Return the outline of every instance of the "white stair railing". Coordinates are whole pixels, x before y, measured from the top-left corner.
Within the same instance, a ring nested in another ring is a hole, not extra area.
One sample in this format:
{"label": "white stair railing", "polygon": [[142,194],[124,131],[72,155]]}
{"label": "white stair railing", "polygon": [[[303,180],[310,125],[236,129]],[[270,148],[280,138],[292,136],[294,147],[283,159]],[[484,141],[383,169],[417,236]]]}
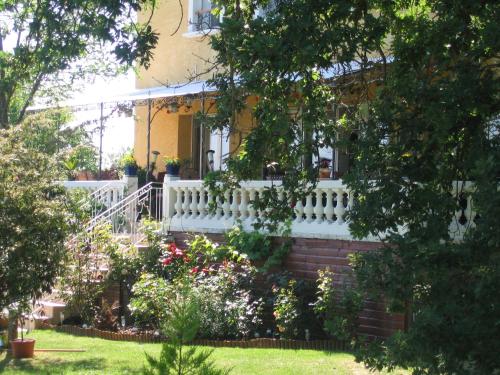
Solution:
{"label": "white stair railing", "polygon": [[162,218],[162,188],[161,184],[155,183],[149,183],[121,200],[97,215],[90,220],[86,227],[86,231],[91,231],[97,226],[101,224],[110,224],[114,236],[123,235],[129,237],[132,243],[136,244],[144,239],[143,227],[141,223],[142,219],[149,218],[161,222]]}

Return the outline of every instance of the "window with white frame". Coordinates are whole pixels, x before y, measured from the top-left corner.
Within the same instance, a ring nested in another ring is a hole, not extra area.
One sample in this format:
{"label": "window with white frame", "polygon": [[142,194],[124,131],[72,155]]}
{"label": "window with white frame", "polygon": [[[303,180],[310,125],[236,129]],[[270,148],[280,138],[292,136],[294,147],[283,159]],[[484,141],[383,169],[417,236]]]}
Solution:
{"label": "window with white frame", "polygon": [[218,28],[222,20],[222,12],[218,15],[213,14],[212,10],[215,8],[215,4],[209,0],[189,0],[189,18],[188,31],[192,33],[208,31]]}

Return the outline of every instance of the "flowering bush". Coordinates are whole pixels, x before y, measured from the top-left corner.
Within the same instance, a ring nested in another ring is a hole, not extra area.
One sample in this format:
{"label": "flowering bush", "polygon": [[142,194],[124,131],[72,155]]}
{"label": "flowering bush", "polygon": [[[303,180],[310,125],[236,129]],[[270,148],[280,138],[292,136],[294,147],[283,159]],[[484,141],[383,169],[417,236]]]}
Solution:
{"label": "flowering bush", "polygon": [[289,281],[287,286],[282,288],[273,287],[273,291],[275,295],[274,308],[273,313],[278,331],[281,337],[286,338],[296,338],[299,334],[299,321],[301,313],[301,306],[296,290],[296,280],[291,280]]}
{"label": "flowering bush", "polygon": [[162,246],[162,251],[159,260],[160,263],[163,268],[163,273],[165,278],[172,281],[189,273],[197,273],[199,269],[198,264],[199,262],[198,255],[191,251],[190,248],[184,250],[179,248],[175,243],[170,243]]}
{"label": "flowering bush", "polygon": [[317,289],[317,298],[313,306],[315,314],[323,321],[323,328],[325,332],[332,336],[342,340],[354,339],[358,325],[358,318],[362,309],[363,301],[362,294],[352,287],[348,288],[345,287],[340,290],[334,286],[333,278],[334,274],[328,269],[318,271]]}
{"label": "flowering bush", "polygon": [[168,304],[173,292],[173,286],[164,279],[153,274],[144,273],[134,285],[132,289],[133,296],[130,301],[129,307],[137,325],[150,328],[159,329],[162,323],[166,318],[168,314]]}
{"label": "flowering bush", "polygon": [[222,264],[216,268],[203,269],[194,280],[194,288],[199,296],[201,316],[200,336],[214,338],[234,338],[247,337],[261,322],[262,300],[254,298],[252,291],[255,269],[247,262],[239,264],[231,261]]}

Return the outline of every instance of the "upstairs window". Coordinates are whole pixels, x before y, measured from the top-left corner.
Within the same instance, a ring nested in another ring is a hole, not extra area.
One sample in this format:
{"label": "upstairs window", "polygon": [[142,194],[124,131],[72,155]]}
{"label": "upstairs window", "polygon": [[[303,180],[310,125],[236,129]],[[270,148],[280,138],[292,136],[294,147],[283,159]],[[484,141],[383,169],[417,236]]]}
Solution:
{"label": "upstairs window", "polygon": [[211,12],[216,6],[209,0],[189,0],[189,21],[188,32],[191,33],[209,32],[210,30],[217,29],[220,25],[222,18],[222,11],[220,15],[215,15]]}

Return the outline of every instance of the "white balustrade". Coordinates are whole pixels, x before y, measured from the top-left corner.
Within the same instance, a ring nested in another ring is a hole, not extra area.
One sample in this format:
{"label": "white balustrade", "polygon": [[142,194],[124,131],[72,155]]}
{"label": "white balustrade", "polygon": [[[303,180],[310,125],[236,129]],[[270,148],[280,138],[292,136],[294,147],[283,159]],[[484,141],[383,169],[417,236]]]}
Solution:
{"label": "white balustrade", "polygon": [[[277,198],[283,201],[288,199],[280,185],[281,181],[243,181],[238,189],[225,191],[222,196],[215,196],[204,186],[202,181],[165,179],[163,197],[163,216],[169,230],[175,231],[217,233],[225,232],[240,222],[245,230],[251,230],[258,217],[266,214],[266,210],[259,210],[251,203],[264,195],[265,190],[273,186],[278,188]],[[354,196],[346,186],[339,180],[321,180],[314,188],[311,194],[307,194],[304,199],[289,203],[293,208],[294,215],[291,219],[291,236],[296,237],[341,239],[352,240],[346,218],[347,214],[354,203]],[[474,226],[475,214],[472,200],[470,194],[473,190],[473,185],[469,183],[461,184],[454,189],[453,194],[457,199],[458,210],[450,226],[450,232],[453,237],[459,239],[467,229]],[[458,200],[461,191],[463,193],[460,207]],[[366,240],[378,240],[373,237]]]}
{"label": "white balustrade", "polygon": [[[278,187],[277,198],[281,200],[288,199],[283,190],[279,188],[281,181],[252,181],[242,182],[238,189],[225,191],[222,196],[215,196],[198,180],[174,180],[166,179],[164,183],[164,202],[163,209],[164,213],[165,227],[172,231],[216,233],[225,232],[240,222],[245,230],[251,230],[259,215],[265,215],[267,210],[258,210],[251,204],[255,199],[262,197],[266,189],[273,185]],[[294,214],[291,223],[291,235],[296,237],[351,239],[345,216],[352,202],[352,198],[347,188],[338,180],[323,180],[318,183],[313,192],[305,197],[304,204],[301,200],[295,201]],[[349,204],[345,206],[345,195]]]}

